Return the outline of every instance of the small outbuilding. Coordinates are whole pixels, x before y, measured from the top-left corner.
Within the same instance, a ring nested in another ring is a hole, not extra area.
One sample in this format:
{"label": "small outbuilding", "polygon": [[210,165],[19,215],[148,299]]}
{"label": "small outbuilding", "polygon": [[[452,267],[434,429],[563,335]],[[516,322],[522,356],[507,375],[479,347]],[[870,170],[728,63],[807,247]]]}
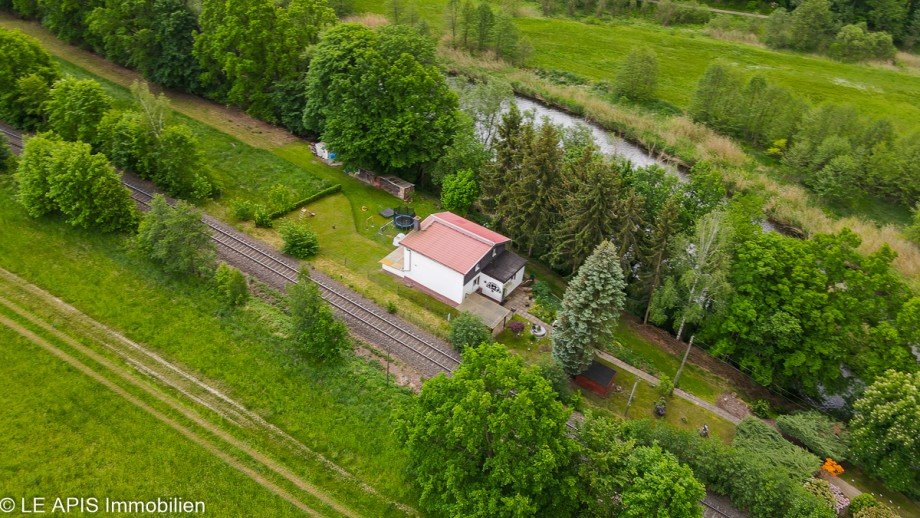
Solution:
{"label": "small outbuilding", "polygon": [[588,390],[602,397],[608,397],[614,385],[615,370],[608,366],[595,360],[586,371],[576,376],[575,381],[579,386]]}

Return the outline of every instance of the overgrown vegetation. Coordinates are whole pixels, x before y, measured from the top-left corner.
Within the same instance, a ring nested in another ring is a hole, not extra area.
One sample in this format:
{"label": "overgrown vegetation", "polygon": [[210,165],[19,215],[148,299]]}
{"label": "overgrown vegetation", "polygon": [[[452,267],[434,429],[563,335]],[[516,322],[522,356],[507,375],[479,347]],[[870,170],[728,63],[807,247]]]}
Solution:
{"label": "overgrown vegetation", "polygon": [[837,462],[841,462],[847,459],[846,433],[842,424],[834,421],[829,417],[817,411],[807,411],[798,413],[778,416],[775,421],[779,429],[783,434],[797,441],[821,458],[830,458]]}

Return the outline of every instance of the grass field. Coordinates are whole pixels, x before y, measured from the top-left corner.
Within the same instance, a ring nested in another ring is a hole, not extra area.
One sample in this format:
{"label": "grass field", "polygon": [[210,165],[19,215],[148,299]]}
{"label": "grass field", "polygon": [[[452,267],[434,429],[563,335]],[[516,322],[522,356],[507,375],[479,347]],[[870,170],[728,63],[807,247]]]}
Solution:
{"label": "grass field", "polygon": [[[590,80],[613,81],[625,56],[635,47],[648,46],[656,52],[659,60],[659,98],[682,109],[687,109],[698,80],[711,62],[720,59],[733,64],[748,73],[760,73],[773,83],[786,87],[813,102],[831,102],[854,105],[865,115],[890,118],[899,129],[906,132],[920,129],[920,75],[885,69],[863,64],[847,64],[816,56],[776,51],[752,45],[713,39],[693,29],[668,28],[632,19],[600,24],[590,24],[561,17],[522,16],[515,20],[523,36],[529,38],[534,50],[526,66],[570,72]],[[419,6],[420,15],[438,31],[442,26],[445,0],[430,0]],[[356,9],[360,12],[384,13],[386,4],[383,0],[356,0]]]}
{"label": "grass field", "polygon": [[178,433],[110,392],[100,389],[97,383],[47,353],[7,327],[0,325],[0,347],[4,360],[0,365],[0,416],[0,452],[0,494],[17,498],[45,497],[50,500],[55,497],[105,497],[142,500],[173,497],[204,501],[208,512],[215,515],[296,516],[296,508],[196,446]]}
{"label": "grass field", "polygon": [[[123,238],[76,231],[53,219],[31,220],[11,197],[8,183],[0,192],[0,224],[8,231],[0,242],[0,266],[44,287],[97,320],[160,352],[163,356],[214,382],[242,403],[311,448],[344,467],[391,499],[412,505],[415,498],[403,477],[403,457],[392,433],[394,411],[408,395],[404,390],[387,385],[381,370],[353,357],[339,366],[320,366],[302,360],[286,346],[284,318],[277,309],[257,301],[229,316],[220,316],[210,287],[203,283],[166,277],[126,248]],[[349,492],[321,472],[312,474],[331,486],[329,490]]]}

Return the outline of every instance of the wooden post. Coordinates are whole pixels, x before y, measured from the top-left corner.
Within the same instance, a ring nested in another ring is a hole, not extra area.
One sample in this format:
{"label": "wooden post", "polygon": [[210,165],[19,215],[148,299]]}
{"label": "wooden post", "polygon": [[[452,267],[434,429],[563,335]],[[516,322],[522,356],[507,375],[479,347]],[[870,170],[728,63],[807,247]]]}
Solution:
{"label": "wooden post", "polygon": [[674,387],[676,388],[686,362],[691,351],[693,342],[695,337],[695,334],[691,336],[689,341],[688,346],[683,357],[674,379]]}
{"label": "wooden post", "polygon": [[639,379],[637,378],[632,388],[626,407],[624,411],[624,417],[628,416],[628,412],[634,398],[635,393],[639,382]]}

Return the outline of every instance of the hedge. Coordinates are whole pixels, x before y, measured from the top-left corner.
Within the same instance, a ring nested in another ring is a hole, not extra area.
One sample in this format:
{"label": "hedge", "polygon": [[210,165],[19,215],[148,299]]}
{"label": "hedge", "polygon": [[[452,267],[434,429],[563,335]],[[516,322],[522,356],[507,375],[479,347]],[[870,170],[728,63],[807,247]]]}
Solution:
{"label": "hedge", "polygon": [[836,512],[797,482],[770,464],[768,460],[712,439],[702,438],[696,433],[679,430],[647,420],[634,420],[624,423],[625,434],[643,446],[657,444],[674,455],[693,469],[695,476],[714,492],[728,496],[737,508],[748,511],[754,518],[790,517],[835,518]]}
{"label": "hedge", "polygon": [[312,195],[296,202],[286,208],[275,211],[269,214],[270,219],[276,219],[285,215],[306,205],[329,195],[340,192],[342,187],[341,184],[335,184]]}
{"label": "hedge", "polygon": [[732,444],[735,449],[741,450],[752,456],[756,456],[763,459],[770,465],[774,466],[774,470],[781,471],[800,484],[811,478],[820,468],[821,460],[816,456],[786,440],[778,431],[758,418],[748,417],[741,421],[737,428],[737,432]]}
{"label": "hedge", "polygon": [[817,411],[810,411],[780,416],[776,419],[776,424],[784,435],[798,442],[821,458],[831,458],[838,462],[846,460],[847,452],[846,437],[843,431],[838,435],[837,430],[842,430],[842,424],[837,423],[827,416]]}

